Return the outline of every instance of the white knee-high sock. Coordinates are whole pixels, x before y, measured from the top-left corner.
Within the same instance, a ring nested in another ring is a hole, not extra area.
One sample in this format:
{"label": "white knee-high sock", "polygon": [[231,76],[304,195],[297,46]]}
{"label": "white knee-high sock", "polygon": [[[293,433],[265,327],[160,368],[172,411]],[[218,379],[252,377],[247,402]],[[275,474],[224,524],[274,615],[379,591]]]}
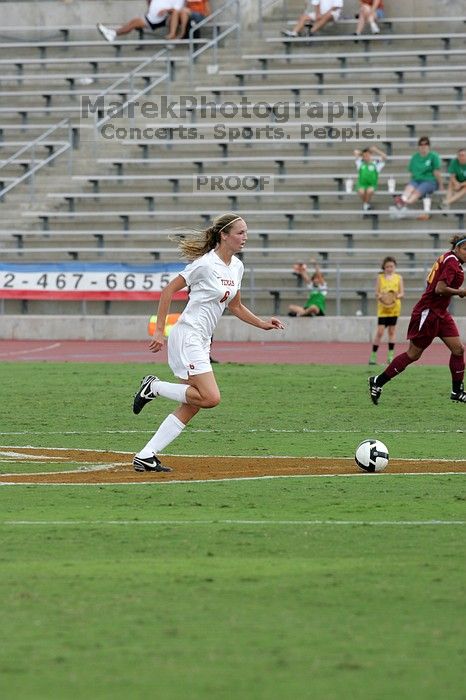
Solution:
{"label": "white knee-high sock", "polygon": [[185,424],[177,418],[174,414],[170,414],[162,423],[152,438],[136,456],[142,458],[147,458],[162,451],[166,446],[176,439],[185,427]]}
{"label": "white knee-high sock", "polygon": [[186,403],[186,393],[189,387],[185,384],[172,383],[158,380],[153,380],[151,384],[151,391],[155,394],[157,394],[166,398],[181,402],[182,403]]}

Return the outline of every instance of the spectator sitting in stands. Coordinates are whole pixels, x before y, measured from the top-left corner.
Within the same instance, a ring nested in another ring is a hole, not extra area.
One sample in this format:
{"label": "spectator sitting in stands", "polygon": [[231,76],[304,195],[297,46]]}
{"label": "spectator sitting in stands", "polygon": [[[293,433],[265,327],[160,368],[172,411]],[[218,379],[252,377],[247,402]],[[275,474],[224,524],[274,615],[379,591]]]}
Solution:
{"label": "spectator sitting in stands", "polygon": [[370,203],[378,184],[378,177],[380,173],[385,165],[386,155],[378,146],[373,145],[361,151],[357,149],[353,151],[358,172],[358,178],[356,186],[357,192],[363,203],[363,211],[369,211],[372,207]]}
{"label": "spectator sitting in stands", "polygon": [[411,157],[408,167],[412,177],[411,181],[406,186],[401,196],[396,196],[394,201],[397,208],[402,209],[416,202],[419,198],[429,196],[434,192],[438,190],[443,193],[443,186],[441,168],[441,159],[438,153],[430,150],[430,139],[426,136],[421,136],[418,142],[418,152]]}
{"label": "spectator sitting in stands", "polygon": [[460,148],[457,153],[457,157],[451,161],[448,170],[450,176],[447,191],[445,198],[440,206],[444,209],[448,209],[451,204],[461,199],[466,193],[466,148]]}
{"label": "spectator sitting in stands", "polygon": [[179,20],[179,13],[183,6],[185,0],[147,0],[148,10],[144,18],[138,17],[129,21],[115,30],[100,23],[97,24],[97,29],[107,41],[111,43],[115,41],[117,37],[127,34],[134,30],[141,29],[150,29],[153,31],[165,25],[169,16],[169,32],[166,38],[172,40],[176,38],[176,30]]}
{"label": "spectator sitting in stands", "polygon": [[288,315],[301,317],[308,316],[324,316],[325,312],[327,289],[327,284],[323,275],[316,261],[312,258],[310,262],[314,265],[315,272],[310,277],[306,264],[301,262],[297,263],[293,266],[293,273],[301,278],[309,289],[311,290],[308,299],[303,307],[295,304],[290,304]]}
{"label": "spectator sitting in stands", "polygon": [[358,19],[355,35],[360,36],[367,22],[369,23],[372,34],[379,34],[380,29],[375,19],[380,19],[384,17],[384,9],[383,0],[360,0]]}
{"label": "spectator sitting in stands", "polygon": [[343,0],[312,0],[304,13],[300,17],[292,30],[284,30],[281,32],[284,36],[291,37],[298,37],[300,33],[309,22],[313,22],[310,32],[310,36],[312,36],[329,22],[332,21],[337,22],[340,17],[343,6]]}
{"label": "spectator sitting in stands", "polygon": [[186,3],[179,13],[179,23],[178,38],[182,39],[186,38],[190,23],[195,25],[199,23],[211,14],[211,10],[209,0],[186,0]]}

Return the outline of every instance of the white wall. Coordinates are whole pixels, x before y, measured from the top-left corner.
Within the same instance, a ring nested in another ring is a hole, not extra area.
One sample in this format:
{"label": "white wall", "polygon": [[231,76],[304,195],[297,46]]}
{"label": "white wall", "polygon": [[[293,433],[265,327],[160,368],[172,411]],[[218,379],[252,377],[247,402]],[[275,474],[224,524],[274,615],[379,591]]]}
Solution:
{"label": "white wall", "polygon": [[[73,339],[96,340],[143,340],[147,338],[147,330],[148,316],[96,316],[92,317],[76,316],[27,316],[3,315],[0,321],[0,339],[32,340],[58,340]],[[285,332],[266,333],[230,317],[223,317],[215,333],[215,339],[221,341],[237,341],[241,342],[254,341],[272,342],[283,341],[295,342],[312,341],[371,342],[376,326],[376,317],[332,317],[299,319],[284,317]],[[398,338],[404,340],[409,319],[404,317],[399,320],[398,331]],[[456,319],[462,336],[466,338],[466,318]]]}

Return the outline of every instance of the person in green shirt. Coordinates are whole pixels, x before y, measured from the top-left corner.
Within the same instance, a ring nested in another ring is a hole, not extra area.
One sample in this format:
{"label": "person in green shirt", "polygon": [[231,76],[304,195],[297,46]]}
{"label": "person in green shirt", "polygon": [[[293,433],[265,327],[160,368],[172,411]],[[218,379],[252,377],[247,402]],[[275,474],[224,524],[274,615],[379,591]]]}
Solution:
{"label": "person in green shirt", "polygon": [[370,202],[378,184],[378,177],[385,164],[386,154],[376,146],[374,145],[361,151],[357,149],[354,152],[356,167],[358,171],[358,179],[356,185],[357,192],[363,203],[363,211],[369,211],[372,207]]}
{"label": "person in green shirt", "polygon": [[400,209],[412,204],[421,198],[428,197],[434,192],[438,190],[443,193],[443,185],[441,169],[441,159],[438,153],[430,149],[430,139],[426,136],[422,136],[418,142],[418,152],[411,157],[408,168],[411,174],[411,180],[405,188],[401,196],[396,196],[394,201],[396,206]]}
{"label": "person in green shirt", "polygon": [[304,283],[309,290],[309,295],[303,307],[293,303],[289,307],[288,315],[302,317],[325,316],[326,298],[328,289],[326,281],[322,272],[315,259],[312,258],[310,262],[314,265],[314,273],[310,275],[306,264],[302,262],[296,263],[293,267],[293,274],[301,278]]}
{"label": "person in green shirt", "polygon": [[450,176],[447,191],[445,198],[440,206],[446,209],[453,203],[461,199],[466,193],[466,148],[462,148],[457,151],[457,157],[451,161],[448,171]]}

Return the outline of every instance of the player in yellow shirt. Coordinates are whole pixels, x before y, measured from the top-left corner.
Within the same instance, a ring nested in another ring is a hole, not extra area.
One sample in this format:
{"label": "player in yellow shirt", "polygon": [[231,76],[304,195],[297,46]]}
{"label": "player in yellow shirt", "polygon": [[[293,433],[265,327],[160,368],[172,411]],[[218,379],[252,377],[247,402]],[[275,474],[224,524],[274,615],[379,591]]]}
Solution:
{"label": "player in yellow shirt", "polygon": [[396,272],[396,259],[390,256],[386,256],[382,262],[381,271],[377,276],[376,291],[378,324],[372,347],[369,363],[371,365],[377,364],[377,352],[386,327],[388,338],[388,345],[387,364],[393,360],[396,335],[396,326],[398,318],[401,313],[401,300],[404,295],[404,286],[402,276]]}

